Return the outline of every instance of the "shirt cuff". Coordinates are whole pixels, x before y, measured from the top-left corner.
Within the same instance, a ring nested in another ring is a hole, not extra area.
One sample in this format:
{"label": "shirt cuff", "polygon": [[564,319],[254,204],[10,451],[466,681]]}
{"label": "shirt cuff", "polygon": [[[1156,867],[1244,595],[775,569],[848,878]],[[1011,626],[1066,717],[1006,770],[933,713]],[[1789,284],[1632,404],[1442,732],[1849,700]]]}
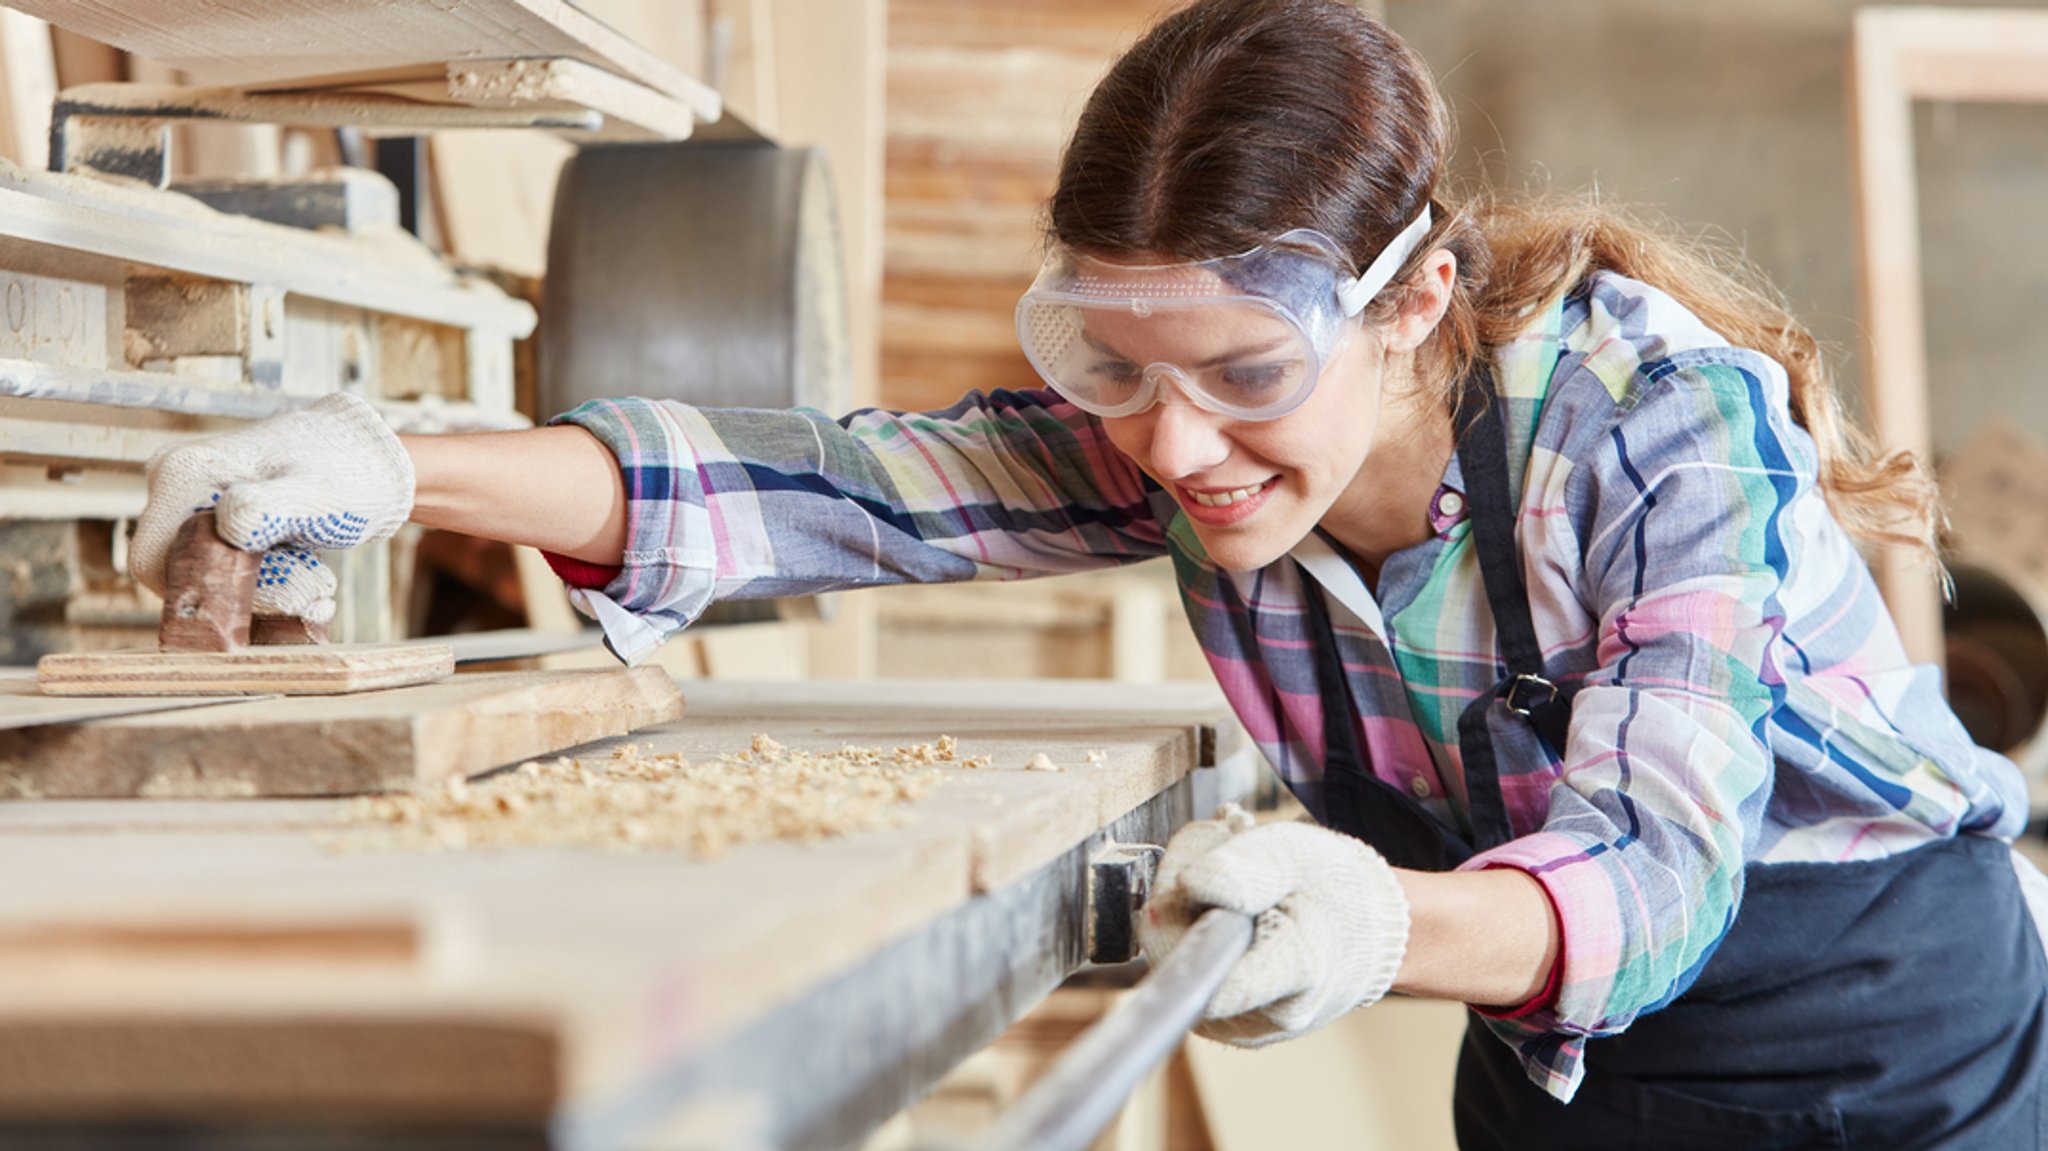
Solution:
{"label": "shirt cuff", "polygon": [[627,537],[622,566],[615,571],[549,554],[548,562],[569,587],[570,602],[602,627],[607,645],[623,662],[636,663],[703,612],[715,594],[719,548],[699,469],[699,452],[692,440],[692,429],[715,440],[696,411],[686,405],[638,399],[594,400],[549,421],[553,425],[574,424],[597,438],[617,459],[626,490]]}
{"label": "shirt cuff", "polygon": [[1555,970],[1558,983],[1549,1005],[1532,1010],[1518,1022],[1579,1035],[1598,1035],[1621,1029],[1633,1015],[1616,1019],[1610,997],[1625,950],[1625,929],[1614,898],[1612,880],[1577,837],[1553,831],[1539,831],[1478,854],[1461,865],[1459,871],[1509,866],[1526,872],[1543,887],[1558,918],[1562,948]]}

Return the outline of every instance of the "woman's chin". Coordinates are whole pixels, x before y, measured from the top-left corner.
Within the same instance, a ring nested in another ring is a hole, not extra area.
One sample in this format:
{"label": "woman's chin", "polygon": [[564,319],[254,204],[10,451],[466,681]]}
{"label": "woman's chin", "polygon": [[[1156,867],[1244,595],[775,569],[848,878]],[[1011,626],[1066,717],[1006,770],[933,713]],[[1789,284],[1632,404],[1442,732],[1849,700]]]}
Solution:
{"label": "woman's chin", "polygon": [[1234,573],[1248,573],[1267,567],[1287,554],[1302,539],[1300,534],[1289,535],[1266,532],[1248,533],[1240,531],[1216,532],[1197,526],[1194,533],[1202,542],[1209,561],[1222,570]]}

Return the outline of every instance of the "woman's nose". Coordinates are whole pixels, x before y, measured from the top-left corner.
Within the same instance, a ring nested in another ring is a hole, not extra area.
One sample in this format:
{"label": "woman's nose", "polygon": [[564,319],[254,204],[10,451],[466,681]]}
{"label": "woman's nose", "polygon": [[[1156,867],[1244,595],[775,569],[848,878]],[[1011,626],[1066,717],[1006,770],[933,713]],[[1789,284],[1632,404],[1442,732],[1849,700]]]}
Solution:
{"label": "woman's nose", "polygon": [[1165,389],[1151,412],[1153,423],[1148,452],[1154,473],[1164,479],[1177,479],[1200,474],[1222,464],[1231,450],[1221,428],[1225,418],[1206,411],[1172,389]]}

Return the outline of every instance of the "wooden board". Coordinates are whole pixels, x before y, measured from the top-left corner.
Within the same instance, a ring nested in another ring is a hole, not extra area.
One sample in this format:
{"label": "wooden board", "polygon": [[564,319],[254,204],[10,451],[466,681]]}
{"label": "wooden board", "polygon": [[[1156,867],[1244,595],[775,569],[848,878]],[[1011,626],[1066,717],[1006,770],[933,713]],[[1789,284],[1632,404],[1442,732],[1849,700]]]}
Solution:
{"label": "wooden board", "polygon": [[691,76],[563,0],[470,0],[447,4],[392,3],[388,0],[274,0],[229,6],[209,0],[10,0],[11,5],[64,27],[189,73],[197,82],[240,85],[344,76],[461,60],[570,56],[682,99],[691,99],[702,86]]}
{"label": "wooden board", "polygon": [[38,687],[31,670],[23,668],[0,675],[0,729],[75,723],[85,720],[190,707],[216,705],[224,702],[218,697],[71,697],[46,695]]}
{"label": "wooden board", "polygon": [[477,280],[459,276],[429,250],[405,237],[370,245],[355,237],[318,233],[214,211],[191,199],[76,176],[0,166],[0,236],[213,279],[272,285],[287,293],[451,326],[501,332],[516,338],[530,334],[536,317],[532,308]]}
{"label": "wooden board", "polygon": [[332,644],[251,647],[229,652],[177,651],[70,652],[47,655],[38,662],[38,684],[46,694],[63,696],[334,695],[426,684],[447,678],[454,673],[454,654],[450,645],[438,643]]}
{"label": "wooden board", "polygon": [[233,797],[326,795],[407,790],[455,775],[471,775],[679,717],[685,705],[673,682],[657,669],[464,674],[437,684],[334,697],[277,699],[0,731],[0,791],[34,797]]}
{"label": "wooden board", "polygon": [[[991,906],[1023,912],[1002,885],[1060,858],[1138,807],[1210,774],[1203,746],[1241,746],[1215,688],[946,683],[694,685],[691,719],[583,750],[601,760],[618,741],[695,760],[744,749],[756,731],[803,748],[894,747],[955,734],[963,754],[991,755],[990,768],[946,768],[949,780],[912,807],[903,826],[814,843],[749,843],[711,860],[668,853],[511,849],[409,855],[337,850],[330,841],[346,805],[326,801],[0,804],[0,873],[47,876],[35,884],[0,885],[0,936],[21,950],[61,943],[77,962],[11,965],[0,985],[0,1066],[38,1066],[34,1090],[0,1090],[0,1119],[128,1114],[293,1115],[334,1100],[357,1100],[351,1119],[432,1115],[439,1098],[460,1119],[475,1084],[398,1042],[425,1018],[504,1038],[473,1057],[497,1065],[536,1032],[560,1054],[559,1079],[531,1096],[579,1146],[613,1146],[689,1101],[677,1071],[735,1049],[752,1024],[821,986],[840,1007],[779,1064],[821,1098],[876,1062],[907,1057],[877,1040],[860,1006],[876,994],[864,961],[940,918]],[[935,1015],[935,1028],[971,1027],[982,1012],[1020,1013],[1045,987],[1006,982],[1046,944],[1003,932],[1007,912],[937,962],[892,972],[895,1015]],[[202,1019],[217,1022],[198,1056],[184,1064],[142,1060]],[[308,949],[298,962],[242,956],[240,941],[283,938]],[[305,1063],[334,1071],[318,1085],[286,1081],[296,1047],[323,1044]],[[238,1081],[218,1068],[260,1050],[270,1062]],[[1020,769],[1036,751],[1067,767],[1058,773]],[[104,1075],[73,1063],[81,1050],[105,1054]],[[371,929],[387,944],[368,959],[356,943]],[[358,1019],[362,1028],[341,1034],[314,1023]],[[335,1053],[387,1052],[375,1066]],[[422,1085],[398,1100],[389,1083]],[[934,1076],[937,1058],[912,1052]]]}

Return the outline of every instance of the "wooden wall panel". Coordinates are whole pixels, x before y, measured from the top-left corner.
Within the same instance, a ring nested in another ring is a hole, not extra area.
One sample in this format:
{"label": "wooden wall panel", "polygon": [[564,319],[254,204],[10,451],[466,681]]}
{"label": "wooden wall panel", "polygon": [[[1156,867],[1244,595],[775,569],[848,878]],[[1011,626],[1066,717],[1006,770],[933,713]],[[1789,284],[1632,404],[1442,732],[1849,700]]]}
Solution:
{"label": "wooden wall panel", "polygon": [[1174,3],[1158,0],[1046,0],[1026,5],[1007,0],[892,0],[889,9],[883,304],[880,403],[893,408],[924,409],[946,406],[971,389],[1036,387],[1037,379],[1015,345],[1012,324],[1013,307],[1041,260],[1042,209],[1056,177],[1058,153],[1087,95],[1113,58]]}

